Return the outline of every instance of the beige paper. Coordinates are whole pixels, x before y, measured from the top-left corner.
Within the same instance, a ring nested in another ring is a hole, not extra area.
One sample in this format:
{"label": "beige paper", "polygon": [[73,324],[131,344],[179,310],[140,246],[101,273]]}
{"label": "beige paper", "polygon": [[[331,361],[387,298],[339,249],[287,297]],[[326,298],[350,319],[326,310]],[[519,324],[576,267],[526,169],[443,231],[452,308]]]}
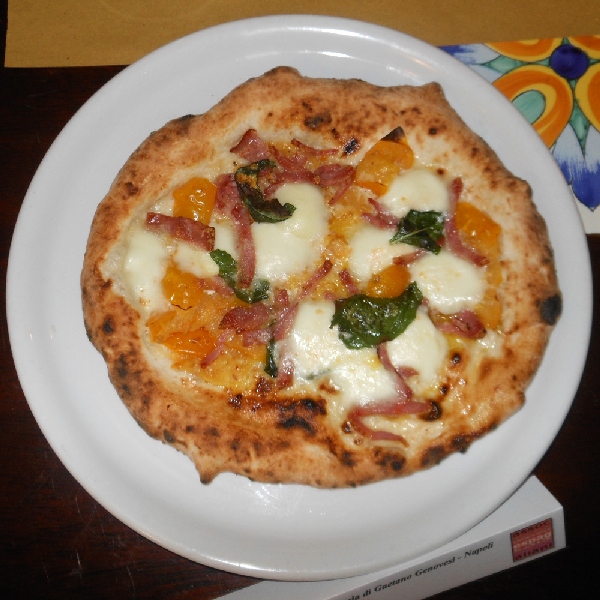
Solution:
{"label": "beige paper", "polygon": [[9,0],[5,65],[9,67],[66,66],[129,64],[162,45],[192,32],[225,22],[245,18],[278,14],[312,14],[337,16],[357,19],[389,27],[417,37],[434,45],[499,41],[595,34],[600,30],[600,8],[597,0],[454,0],[264,0],[257,2],[231,0]]}

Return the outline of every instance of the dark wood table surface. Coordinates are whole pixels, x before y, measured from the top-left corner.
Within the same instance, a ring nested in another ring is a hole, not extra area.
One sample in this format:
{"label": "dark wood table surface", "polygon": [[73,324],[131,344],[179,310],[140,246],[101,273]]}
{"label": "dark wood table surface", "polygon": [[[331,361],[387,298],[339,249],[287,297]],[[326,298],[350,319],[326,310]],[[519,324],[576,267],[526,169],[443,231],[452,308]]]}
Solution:
{"label": "dark wood table surface", "polygon": [[[166,600],[212,599],[256,582],[251,578],[222,572],[184,559],[152,543],[117,520],[92,498],[62,465],[37,426],[18,381],[8,339],[4,293],[0,313],[0,599],[51,599],[90,598],[133,599],[158,598]],[[533,472],[564,506],[568,548],[436,596],[440,599],[471,598],[563,598],[590,597],[590,591],[600,589],[600,383],[600,309],[596,298],[591,343],[587,363],[573,406],[558,436]],[[123,67],[0,69],[0,258],[3,290],[13,229],[27,188],[42,158],[61,129],[85,101]],[[595,288],[600,284],[600,236],[588,236]],[[2,33],[6,32],[6,2],[1,2]]]}

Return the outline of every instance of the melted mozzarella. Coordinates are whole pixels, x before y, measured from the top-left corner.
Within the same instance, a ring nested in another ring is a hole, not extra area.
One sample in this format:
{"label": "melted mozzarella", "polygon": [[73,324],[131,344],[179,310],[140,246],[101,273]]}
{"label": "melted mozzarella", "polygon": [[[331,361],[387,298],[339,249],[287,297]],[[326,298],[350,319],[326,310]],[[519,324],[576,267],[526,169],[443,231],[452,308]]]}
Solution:
{"label": "melted mozzarella", "polygon": [[390,212],[400,218],[404,217],[410,210],[447,212],[448,208],[449,198],[447,185],[444,179],[428,168],[414,168],[403,172],[394,179],[387,192],[379,198],[379,202]]}
{"label": "melted mozzarella", "polygon": [[482,300],[486,286],[484,270],[463,259],[458,257],[447,251],[442,250],[439,255],[430,254],[412,264],[409,268],[413,279],[429,302],[430,306],[445,314],[452,314],[464,309],[472,308]]}
{"label": "melted mozzarella", "polygon": [[422,394],[433,387],[440,383],[440,377],[448,351],[448,346],[445,336],[436,328],[428,317],[426,308],[419,308],[416,318],[400,336],[387,343],[388,354],[392,363],[396,368],[409,367],[417,371],[418,375],[410,378],[410,384],[417,393]]}
{"label": "melted mozzarella", "polygon": [[202,278],[217,276],[219,271],[218,266],[211,257],[208,251],[197,247],[191,244],[179,240],[173,257],[178,267],[183,271],[191,273],[197,277]]}
{"label": "melted mozzarella", "polygon": [[315,263],[320,255],[323,241],[328,231],[328,214],[323,197],[318,188],[309,183],[285,184],[277,191],[277,197],[281,204],[290,203],[297,208],[290,218],[279,223],[252,223],[252,230],[256,251],[256,276],[274,281],[281,281],[301,272]]}
{"label": "melted mozzarella", "polygon": [[332,384],[340,390],[339,402],[348,407],[356,403],[387,398],[394,395],[395,387],[393,380],[383,367],[374,348],[368,348],[357,350],[347,348],[339,338],[337,327],[330,327],[334,311],[334,303],[322,301],[309,301],[301,304],[288,340],[288,347],[294,362],[294,372],[296,377],[305,380],[310,380],[323,375],[328,376]]}
{"label": "melted mozzarella", "polygon": [[165,308],[166,300],[163,295],[161,283],[166,270],[169,254],[162,237],[141,228],[137,228],[132,231],[124,258],[123,270],[125,282],[130,292],[139,303],[143,307],[149,312]]}
{"label": "melted mozzarella", "polygon": [[394,233],[389,230],[381,229],[368,225],[364,225],[349,239],[350,255],[348,267],[352,275],[360,282],[366,282],[375,274],[391,264],[395,257],[414,252],[415,248],[404,243],[394,244],[389,243]]}

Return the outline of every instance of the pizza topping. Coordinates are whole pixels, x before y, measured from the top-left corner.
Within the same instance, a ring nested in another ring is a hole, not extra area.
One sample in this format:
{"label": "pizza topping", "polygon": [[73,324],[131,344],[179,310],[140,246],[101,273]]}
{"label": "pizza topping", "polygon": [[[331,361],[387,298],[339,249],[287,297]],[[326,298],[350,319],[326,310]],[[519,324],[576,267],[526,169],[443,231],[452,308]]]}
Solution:
{"label": "pizza topping", "polygon": [[[206,382],[224,383],[243,390],[242,382],[232,383],[245,360],[253,364],[248,382],[261,371],[275,381],[277,389],[289,388],[297,382],[323,381],[339,398],[335,411],[350,423],[352,430],[374,441],[406,441],[386,420],[401,415],[431,414],[431,401],[420,400],[439,387],[449,353],[446,337],[482,340],[489,322],[499,323],[497,296],[489,290],[498,284],[498,226],[468,202],[457,202],[463,188],[458,178],[449,186],[442,174],[413,164],[415,159],[403,135],[378,141],[356,168],[335,163],[336,149],[317,149],[293,139],[289,146],[268,146],[254,130],[249,130],[231,151],[250,163],[215,179],[214,183],[197,176],[173,192],[173,216],[149,211],[145,227],[175,239],[161,274],[162,295],[173,308],[153,315],[148,322],[151,337],[172,351],[175,368],[190,369],[192,356]],[[346,193],[355,184],[369,192],[364,200],[354,192],[346,205]],[[338,278],[320,286],[334,268]],[[327,250],[338,265],[328,258],[315,268]],[[201,231],[207,241],[199,241]]]}
{"label": "pizza topping", "polygon": [[234,176],[237,187],[241,198],[245,204],[253,220],[259,223],[275,223],[283,221],[291,217],[295,210],[295,206],[288,203],[282,205],[276,198],[266,199],[259,185],[259,175],[263,170],[275,167],[275,163],[267,159],[263,159],[255,163],[237,169]]}
{"label": "pizza topping", "polygon": [[229,151],[247,160],[252,163],[270,158],[270,151],[268,146],[259,135],[257,131],[251,128],[247,130],[238,143]]}
{"label": "pizza topping", "polygon": [[459,232],[456,221],[456,213],[460,196],[462,192],[463,185],[461,180],[458,178],[453,180],[451,187],[451,192],[448,216],[445,223],[445,235],[448,246],[455,255],[465,259],[478,266],[483,266],[487,263],[487,259],[482,255],[471,247],[465,244],[462,239]]}
{"label": "pizza topping", "polygon": [[424,297],[415,283],[411,283],[408,287],[400,296],[393,298],[376,298],[361,294],[335,301],[335,312],[331,325],[338,327],[340,338],[348,348],[356,349],[376,346],[386,341],[392,340],[402,333],[415,318],[417,309]]}
{"label": "pizza topping", "polygon": [[146,226],[148,230],[157,233],[164,233],[176,239],[190,243],[209,251],[214,248],[215,234],[214,228],[206,225],[200,221],[195,221],[189,218],[183,217],[175,217],[158,213],[148,212],[146,219]]}
{"label": "pizza topping", "polygon": [[405,217],[401,219],[397,226],[397,231],[389,242],[393,244],[398,243],[405,243],[425,249],[438,255],[441,249],[440,240],[443,238],[445,218],[444,214],[434,211],[416,211],[411,209]]}
{"label": "pizza topping", "polygon": [[445,314],[453,314],[465,309],[473,309],[484,297],[486,287],[485,272],[466,260],[455,255],[447,250],[443,250],[437,255],[428,253],[424,256],[409,266],[412,279],[416,282],[428,302],[429,306]]}
{"label": "pizza topping", "polygon": [[486,333],[485,327],[474,311],[465,309],[450,315],[446,315],[436,310],[432,309],[430,312],[430,317],[434,325],[441,331],[450,335],[473,339],[478,339],[483,337]]}
{"label": "pizza topping", "polygon": [[268,281],[263,279],[254,280],[250,286],[242,287],[238,286],[238,269],[236,260],[224,250],[216,249],[210,255],[218,266],[219,270],[219,275],[232,290],[239,299],[250,304],[261,301],[267,298],[270,285]]}

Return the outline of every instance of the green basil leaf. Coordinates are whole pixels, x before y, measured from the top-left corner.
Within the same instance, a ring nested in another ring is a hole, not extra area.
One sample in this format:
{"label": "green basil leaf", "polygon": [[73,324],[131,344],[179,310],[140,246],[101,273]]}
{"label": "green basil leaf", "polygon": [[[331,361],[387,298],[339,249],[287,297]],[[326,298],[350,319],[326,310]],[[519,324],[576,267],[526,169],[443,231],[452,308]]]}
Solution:
{"label": "green basil leaf", "polygon": [[445,218],[443,213],[435,211],[420,211],[410,210],[406,216],[398,223],[397,231],[390,241],[390,243],[403,243],[415,246],[427,250],[436,254],[440,253],[441,247],[438,241],[443,237],[444,231],[444,224]]}
{"label": "green basil leaf", "polygon": [[237,187],[241,198],[248,209],[254,221],[261,223],[275,223],[283,221],[291,217],[297,207],[289,203],[283,205],[275,198],[266,200],[259,186],[258,179],[260,171],[266,168],[274,167],[275,163],[267,159],[264,159],[259,161],[237,169],[234,176]]}
{"label": "green basil leaf", "polygon": [[209,253],[211,257],[217,265],[219,269],[219,275],[234,292],[239,299],[249,304],[255,303],[267,298],[270,287],[268,280],[261,279],[253,281],[249,288],[239,288],[237,284],[237,262],[230,254],[223,250],[217,249]]}
{"label": "green basil leaf", "polygon": [[401,334],[416,317],[417,310],[422,301],[423,297],[416,283],[412,282],[402,294],[394,298],[381,298],[358,294],[335,302],[335,312],[330,326],[338,326],[339,337],[346,346],[351,349],[357,349],[376,346],[381,343],[392,340]]}
{"label": "green basil leaf", "polygon": [[278,369],[275,356],[275,339],[271,338],[267,346],[266,358],[265,365],[265,372],[274,379],[278,376]]}

